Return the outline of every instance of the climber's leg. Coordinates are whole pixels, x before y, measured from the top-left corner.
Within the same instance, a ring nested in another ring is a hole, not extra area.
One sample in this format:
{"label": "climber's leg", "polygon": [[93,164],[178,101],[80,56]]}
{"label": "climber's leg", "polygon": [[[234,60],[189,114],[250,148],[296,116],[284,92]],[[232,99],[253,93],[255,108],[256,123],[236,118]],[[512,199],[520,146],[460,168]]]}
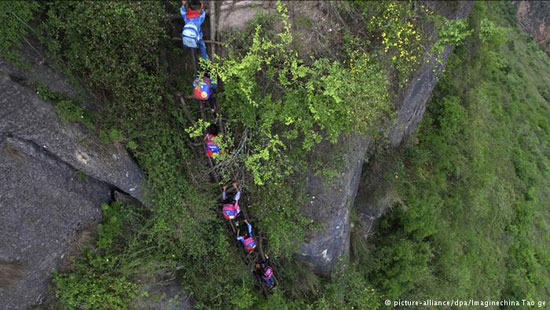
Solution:
{"label": "climber's leg", "polygon": [[202,58],[209,60],[209,55],[208,57],[206,46],[204,40],[201,39],[198,43]]}

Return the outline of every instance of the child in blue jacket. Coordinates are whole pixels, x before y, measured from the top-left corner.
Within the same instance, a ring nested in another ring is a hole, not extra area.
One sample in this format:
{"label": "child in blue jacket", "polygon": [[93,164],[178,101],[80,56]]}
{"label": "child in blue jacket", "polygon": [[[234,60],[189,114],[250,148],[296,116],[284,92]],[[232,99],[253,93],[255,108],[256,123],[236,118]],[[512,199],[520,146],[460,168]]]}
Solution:
{"label": "child in blue jacket", "polygon": [[205,19],[206,12],[203,5],[200,0],[189,0],[189,7],[186,6],[186,1],[182,0],[182,5],[180,9],[180,13],[184,21],[185,25],[182,32],[183,45],[193,48],[199,48],[203,58],[208,60],[209,58],[204,41],[201,27]]}

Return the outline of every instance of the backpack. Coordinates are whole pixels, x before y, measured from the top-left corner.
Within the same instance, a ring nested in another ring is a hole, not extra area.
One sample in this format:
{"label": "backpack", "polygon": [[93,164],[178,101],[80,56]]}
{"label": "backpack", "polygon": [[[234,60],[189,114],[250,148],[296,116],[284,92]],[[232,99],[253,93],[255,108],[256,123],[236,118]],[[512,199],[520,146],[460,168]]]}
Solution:
{"label": "backpack", "polygon": [[219,152],[219,146],[216,144],[212,142],[210,143],[207,142],[207,149],[214,154],[220,153]]}
{"label": "backpack", "polygon": [[270,266],[266,266],[264,270],[263,277],[265,280],[269,280],[273,275],[273,270]]}
{"label": "backpack", "polygon": [[235,219],[239,212],[238,206],[236,204],[224,204],[222,210],[222,211],[224,218],[228,220]]}
{"label": "backpack", "polygon": [[220,150],[218,144],[215,143],[212,138],[210,134],[207,137],[206,145],[207,149],[207,154],[209,157],[216,156],[219,154]]}
{"label": "backpack", "polygon": [[203,79],[199,80],[200,79],[195,79],[194,84],[194,95],[196,99],[201,100],[208,100],[211,94],[211,82],[209,78],[205,77]]}
{"label": "backpack", "polygon": [[251,251],[255,249],[256,245],[256,242],[254,238],[253,237],[249,237],[245,239],[243,243],[245,248],[247,251]]}
{"label": "backpack", "polygon": [[200,30],[199,29],[195,24],[190,22],[186,24],[183,28],[182,35],[183,44],[188,47],[193,48],[198,48],[199,41],[201,40]]}

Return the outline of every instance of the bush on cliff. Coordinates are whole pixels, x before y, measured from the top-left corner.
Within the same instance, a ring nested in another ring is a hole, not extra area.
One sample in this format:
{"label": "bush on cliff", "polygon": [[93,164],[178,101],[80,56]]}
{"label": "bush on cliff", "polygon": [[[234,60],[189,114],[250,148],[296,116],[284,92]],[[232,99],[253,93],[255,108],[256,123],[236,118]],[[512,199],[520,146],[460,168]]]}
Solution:
{"label": "bush on cliff", "polygon": [[549,197],[550,162],[546,154],[550,153],[548,120],[550,116],[549,102],[544,90],[550,81],[550,60],[533,41],[515,25],[503,20],[515,10],[510,3],[478,3],[470,20],[476,30],[451,59],[442,80],[429,104],[418,135],[418,144],[405,150],[399,168],[391,172],[403,202],[382,218],[369,256],[365,261],[371,280],[389,299],[442,299],[449,298],[491,300],[542,300],[550,293],[547,268],[550,264],[550,253],[544,246],[548,241],[549,222],[546,215]]}
{"label": "bush on cliff", "polygon": [[25,37],[30,32],[35,32],[29,24],[40,7],[39,3],[34,1],[2,1],[0,4],[0,55],[6,59],[18,65],[23,65],[16,52],[16,49],[21,45],[21,41],[25,40],[28,45],[32,48],[34,48]]}

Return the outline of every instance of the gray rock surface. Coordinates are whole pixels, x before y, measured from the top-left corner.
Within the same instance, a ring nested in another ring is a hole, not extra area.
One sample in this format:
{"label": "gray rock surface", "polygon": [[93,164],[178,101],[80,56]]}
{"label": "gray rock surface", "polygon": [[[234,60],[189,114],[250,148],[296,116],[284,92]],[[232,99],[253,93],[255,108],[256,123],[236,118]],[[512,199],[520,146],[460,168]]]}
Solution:
{"label": "gray rock surface", "polygon": [[359,236],[366,239],[372,234],[372,229],[377,219],[381,217],[386,210],[401,201],[398,194],[392,186],[392,181],[385,178],[387,171],[396,171],[395,161],[391,159],[398,151],[395,149],[389,149],[382,153],[377,153],[369,159],[369,163],[364,165],[359,187],[355,201],[354,206],[358,220],[355,222],[358,224],[355,228]]}
{"label": "gray rock surface", "polygon": [[92,178],[81,180],[73,168],[59,160],[45,149],[30,141],[2,134],[0,138],[0,175],[2,179],[0,185],[0,264],[17,262],[23,266],[23,274],[20,280],[12,282],[8,287],[0,287],[0,309],[26,309],[32,305],[40,303],[45,296],[50,281],[52,268],[58,268],[69,246],[70,240],[76,231],[90,224],[99,222],[102,218],[100,204],[110,200],[111,189],[107,185]]}
{"label": "gray rock surface", "polygon": [[[328,143],[323,143],[318,150],[319,154],[323,154],[322,162],[340,162],[340,176],[331,180],[327,180],[322,176],[310,172],[306,178],[306,186],[310,199],[309,205],[301,206],[300,211],[306,216],[323,226],[321,232],[315,233],[302,244],[299,252],[303,259],[310,264],[314,271],[321,274],[329,274],[339,262],[338,258],[349,254],[350,234],[350,214],[361,175],[361,169],[366,151],[372,143],[372,139],[363,135],[363,137],[342,137],[338,144],[332,145]],[[346,151],[341,153],[341,149]]]}
{"label": "gray rock surface", "polygon": [[[319,273],[329,275],[339,260],[344,260],[349,253],[349,241],[350,221],[349,217],[352,208],[365,209],[363,202],[367,201],[363,195],[370,195],[369,190],[358,190],[362,194],[356,198],[360,181],[364,158],[374,144],[369,142],[370,137],[360,137],[354,136],[354,143],[342,142],[331,149],[322,146],[317,149],[317,153],[343,152],[344,157],[348,159],[347,164],[333,186],[328,186],[310,174],[306,187],[307,192],[316,198],[312,203],[301,208],[305,215],[310,216],[323,226],[323,229],[317,232],[303,244],[300,250],[301,256]],[[453,46],[447,46],[440,56],[441,62],[435,61],[436,56],[432,56],[430,62],[425,64],[414,73],[407,87],[401,90],[395,103],[397,111],[396,122],[389,127],[388,139],[393,147],[397,147],[409,136],[415,131],[425,112],[425,105],[431,95],[446,61],[452,50]],[[443,4],[429,3],[449,18],[462,18],[467,16],[471,10],[473,3],[469,2],[452,3],[451,10]],[[369,212],[369,216],[380,213]],[[349,141],[347,138],[341,141]],[[327,208],[332,210],[326,212]]]}
{"label": "gray rock surface", "polygon": [[[110,184],[142,201],[141,186],[144,178],[140,169],[121,145],[113,145],[105,146],[74,124],[70,125],[61,123],[52,106],[42,100],[32,91],[15,82],[6,76],[2,76],[0,83],[0,126],[0,133],[12,135],[21,139],[30,141],[44,148],[64,162],[92,177]],[[6,68],[6,64],[0,59],[0,67]]]}
{"label": "gray rock surface", "polygon": [[405,89],[401,98],[395,103],[398,108],[397,113],[396,123],[391,129],[389,135],[389,139],[393,147],[397,147],[417,129],[418,125],[422,119],[426,107],[426,103],[430,97],[433,90],[437,84],[437,79],[442,71],[447,60],[453,48],[447,45],[444,50],[440,55],[441,62],[438,61],[436,55],[430,57],[430,62],[422,66],[413,76],[412,81],[409,86]]}
{"label": "gray rock surface", "polygon": [[140,187],[143,181],[142,172],[123,147],[118,145],[103,145],[78,124],[61,122],[52,105],[44,101],[32,90],[26,86],[41,81],[53,90],[71,95],[75,94],[68,84],[54,71],[39,63],[31,61],[31,71],[20,71],[0,59],[0,175],[2,179],[0,185],[0,271],[17,265],[19,270],[9,281],[0,281],[0,309],[27,309],[33,305],[39,304],[48,296],[52,270],[61,266],[78,230],[97,224],[102,218],[100,203],[111,201],[113,191],[121,191],[139,200],[143,199]]}
{"label": "gray rock surface", "polygon": [[242,0],[238,1],[232,0],[225,0],[216,2],[217,7],[216,24],[216,29],[223,30],[234,28],[243,28],[251,22],[257,13],[274,7],[274,3],[266,1]]}
{"label": "gray rock surface", "polygon": [[30,66],[30,70],[22,69],[15,66],[8,62],[3,61],[0,56],[0,72],[3,75],[8,75],[13,80],[23,84],[32,83],[38,81],[54,92],[63,93],[73,98],[84,95],[66,80],[66,78],[57,71],[49,67],[38,42],[33,42],[32,38],[29,38],[28,42],[32,42],[32,47],[25,42],[24,48],[18,49],[18,53],[20,54],[26,65]]}

